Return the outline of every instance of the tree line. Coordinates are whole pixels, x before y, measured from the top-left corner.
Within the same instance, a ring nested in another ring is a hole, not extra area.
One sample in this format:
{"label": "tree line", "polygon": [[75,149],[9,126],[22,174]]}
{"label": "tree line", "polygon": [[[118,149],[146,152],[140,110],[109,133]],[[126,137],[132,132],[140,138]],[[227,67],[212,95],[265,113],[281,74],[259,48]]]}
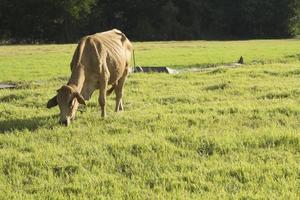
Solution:
{"label": "tree line", "polygon": [[81,36],[114,28],[118,28],[126,33],[131,40],[181,40],[204,39],[231,39],[266,38],[279,38],[290,37],[300,33],[300,0],[20,0],[0,0],[0,40],[15,43],[21,42],[32,43],[38,42],[49,43],[65,43],[77,41]]}

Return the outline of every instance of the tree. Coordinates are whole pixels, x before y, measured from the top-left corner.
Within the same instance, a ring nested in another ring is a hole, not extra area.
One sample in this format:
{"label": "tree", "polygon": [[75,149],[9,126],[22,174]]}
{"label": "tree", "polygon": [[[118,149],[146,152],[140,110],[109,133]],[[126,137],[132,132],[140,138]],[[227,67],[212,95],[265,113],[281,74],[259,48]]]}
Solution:
{"label": "tree", "polygon": [[290,32],[294,35],[300,35],[300,2],[296,0],[289,5],[293,8],[294,8],[294,14],[290,19],[290,23],[289,21],[290,26],[289,28]]}
{"label": "tree", "polygon": [[0,0],[0,39],[15,42],[73,42],[78,40],[81,36],[114,28],[118,28],[126,33],[132,40],[172,40],[195,39],[233,39],[256,38],[270,38],[289,37],[300,33],[300,0],[294,0],[193,0],[113,0],[21,0]]}
{"label": "tree", "polygon": [[53,0],[53,2],[56,8],[56,17],[55,21],[59,23],[60,27],[63,31],[63,35],[64,41],[70,42],[77,38],[80,33],[82,30],[87,24],[87,22],[91,13],[93,6],[95,6],[96,2],[95,0]]}

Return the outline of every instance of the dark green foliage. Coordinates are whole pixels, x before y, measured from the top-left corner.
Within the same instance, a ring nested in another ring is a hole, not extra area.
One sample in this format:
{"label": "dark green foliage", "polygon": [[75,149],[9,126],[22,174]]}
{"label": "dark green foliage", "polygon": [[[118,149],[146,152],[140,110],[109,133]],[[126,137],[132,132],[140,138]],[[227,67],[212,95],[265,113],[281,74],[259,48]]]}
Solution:
{"label": "dark green foliage", "polygon": [[12,42],[37,42],[41,41],[46,42],[67,42],[74,41],[78,35],[82,34],[86,29],[87,24],[92,7],[95,5],[95,0],[86,0],[82,1],[78,0],[66,0],[62,1],[58,0],[26,0],[22,1],[14,0],[1,0],[0,7],[0,35],[4,40],[12,39]]}
{"label": "dark green foliage", "polygon": [[209,1],[205,0],[151,0],[147,1],[137,0],[63,0],[25,0],[21,1],[15,0],[1,0],[0,5],[0,39],[7,42],[28,42],[32,43],[41,42],[72,42],[77,40],[83,35],[106,30],[113,28],[118,28],[126,32],[129,37],[134,40],[172,40],[195,39],[268,38],[288,37],[299,33],[300,29],[300,3],[296,0],[246,0],[242,1],[238,0],[213,0]]}

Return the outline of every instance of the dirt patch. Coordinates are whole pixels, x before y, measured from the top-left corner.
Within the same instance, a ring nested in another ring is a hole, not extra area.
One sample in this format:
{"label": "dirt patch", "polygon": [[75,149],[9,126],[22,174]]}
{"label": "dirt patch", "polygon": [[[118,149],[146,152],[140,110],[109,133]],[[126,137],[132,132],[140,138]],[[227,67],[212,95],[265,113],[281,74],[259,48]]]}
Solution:
{"label": "dirt patch", "polygon": [[135,68],[134,66],[133,73],[162,73],[175,74],[179,73],[177,71],[168,67],[164,66],[136,66]]}
{"label": "dirt patch", "polygon": [[19,81],[15,82],[11,81],[5,82],[0,82],[0,90],[3,89],[30,89],[42,86],[48,84],[53,81],[60,81],[64,80],[64,78],[58,77],[59,78],[48,79],[50,80],[45,80],[27,81]]}
{"label": "dirt patch", "polygon": [[189,68],[185,68],[177,70],[179,73],[184,72],[209,72],[213,74],[218,73],[222,73],[226,72],[226,69],[235,68],[239,68],[245,66],[247,66],[242,64],[236,63],[232,63],[234,64],[223,65],[219,65],[218,67],[218,65],[211,67],[199,68],[195,67]]}
{"label": "dirt patch", "polygon": [[17,84],[9,83],[0,83],[0,89],[13,89],[18,87],[18,85]]}
{"label": "dirt patch", "polygon": [[238,68],[244,66],[246,66],[245,65],[237,63],[231,63],[233,64],[221,65],[211,65],[204,67],[196,67],[198,66],[184,68],[180,69],[175,69],[177,70],[164,66],[138,66],[134,67],[131,73],[161,73],[176,74],[186,72],[210,72],[213,74],[222,73],[226,72],[226,69],[233,68]]}

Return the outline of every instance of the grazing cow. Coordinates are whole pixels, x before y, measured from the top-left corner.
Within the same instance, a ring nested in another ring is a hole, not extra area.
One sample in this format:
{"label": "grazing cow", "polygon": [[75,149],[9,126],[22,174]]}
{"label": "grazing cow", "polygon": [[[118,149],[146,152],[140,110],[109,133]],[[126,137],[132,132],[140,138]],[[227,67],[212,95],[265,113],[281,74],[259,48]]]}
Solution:
{"label": "grazing cow", "polygon": [[[73,120],[79,104],[85,104],[85,100],[89,100],[92,94],[96,89],[100,89],[99,102],[101,109],[101,116],[105,118],[106,114],[105,106],[106,100],[106,96],[115,91],[116,97],[116,104],[115,111],[117,112],[123,109],[122,99],[124,83],[129,71],[129,65],[133,48],[130,42],[122,32],[116,29],[114,29],[109,31],[83,37],[80,41],[76,49],[71,62],[71,76],[67,84],[57,90],[57,95],[48,101],[47,108],[51,108],[58,105],[60,110],[60,123],[68,126],[71,120]],[[108,90],[108,85],[112,85],[111,89]]]}

